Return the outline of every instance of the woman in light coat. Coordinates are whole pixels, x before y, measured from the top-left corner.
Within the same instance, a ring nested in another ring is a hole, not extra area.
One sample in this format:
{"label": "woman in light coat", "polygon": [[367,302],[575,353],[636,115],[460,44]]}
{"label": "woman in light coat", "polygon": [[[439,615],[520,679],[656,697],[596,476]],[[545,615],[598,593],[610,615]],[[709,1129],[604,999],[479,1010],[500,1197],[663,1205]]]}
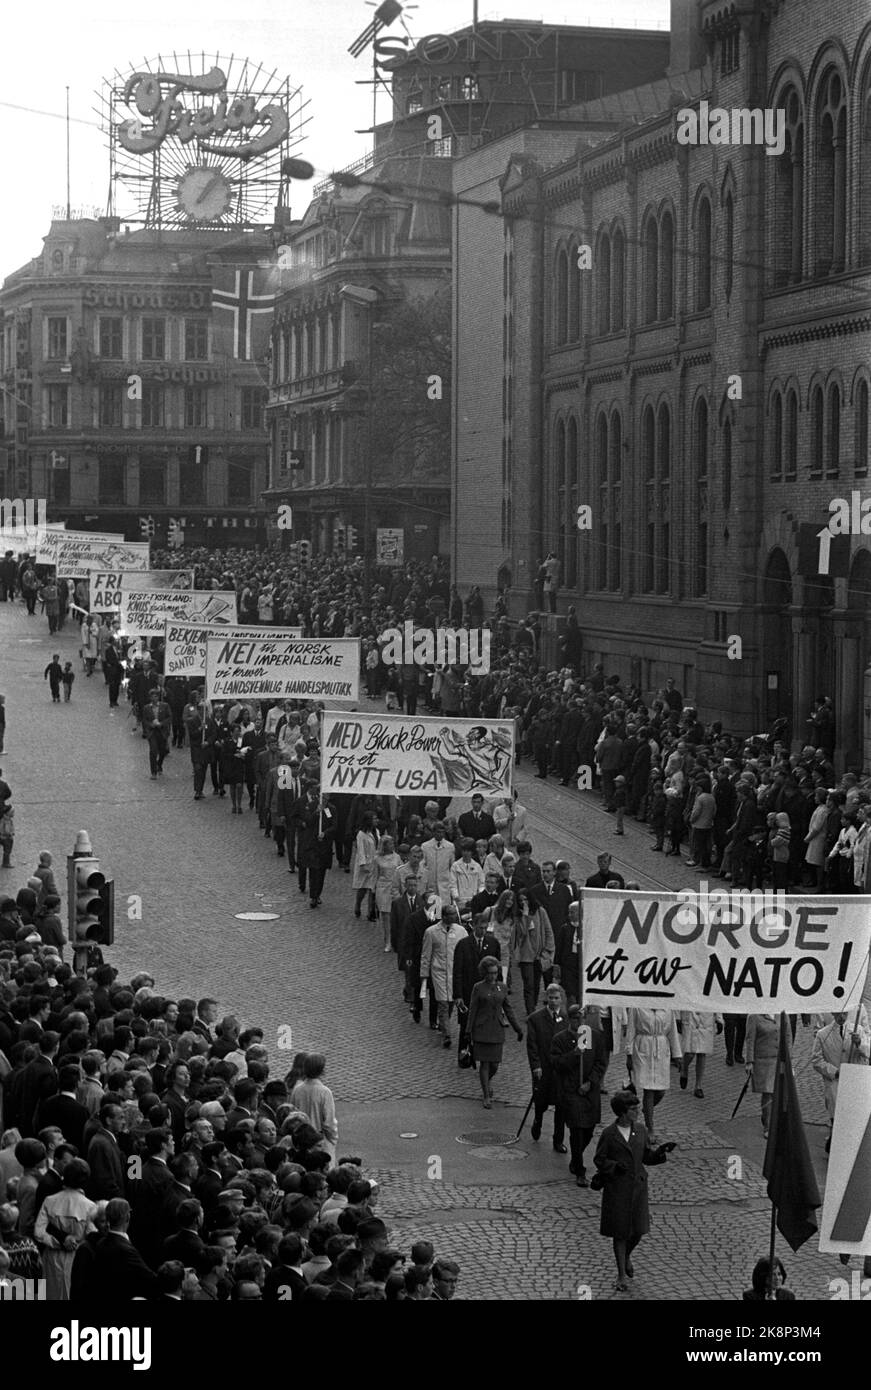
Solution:
{"label": "woman in light coat", "polygon": [[89,616],[84,619],[81,626],[81,652],[83,665],[88,677],[92,676],[98,655],[98,646],[96,620]]}
{"label": "woman in light coat", "polygon": [[761,1117],[764,1137],[768,1135],[769,1121],[775,1083],[779,1036],[779,1024],[776,1016],[771,1013],[751,1015],[748,1019],[745,1043],[746,1067],[747,1074],[751,1076],[751,1090],[761,1096]]}
{"label": "woman in light coat", "polygon": [[488,851],[482,865],[485,875],[495,872],[501,879],[503,875],[502,861],[505,851],[505,842],[501,834],[497,833],[490,837]]}
{"label": "woman in light coat", "polygon": [[395,852],[393,838],[385,835],[381,840],[375,859],[375,881],[374,886],[375,906],[381,921],[383,936],[383,948],[385,952],[391,951],[390,938],[390,916],[393,897],[393,889],[395,874],[402,865],[401,856]]}
{"label": "woman in light coat", "polygon": [[376,859],[377,843],[374,831],[374,819],[371,812],[366,812],[362,819],[356,837],[356,849],[352,885],[356,892],[354,915],[359,918],[364,897],[368,896],[368,920],[372,921],[376,920],[374,892],[377,875]]}
{"label": "woman in light coat", "polygon": [[97,1210],[96,1204],[87,1197],[83,1190],[90,1177],[90,1168],[84,1160],[72,1158],[62,1173],[63,1189],[45,1198],[35,1222],[35,1238],[42,1248],[47,1300],[68,1301],[70,1297],[71,1270],[76,1250],[88,1233],[94,1229],[92,1222]]}
{"label": "woman in light coat", "polygon": [[640,1099],[648,1131],[653,1132],[653,1111],[670,1087],[671,1059],[681,1059],[682,1053],[674,1015],[671,1010],[630,1008],[627,1012],[626,1050],[631,1059],[633,1084]]}
{"label": "woman in light coat", "polygon": [[688,1075],[691,1062],[695,1056],[695,1086],[693,1094],[697,1098],[704,1098],[702,1086],[707,1055],[713,1054],[715,1033],[720,1034],[723,1030],[723,1020],[719,1015],[693,1011],[682,1011],[678,1016],[678,1028],[681,1036],[682,1058],[680,1077],[680,1089],[685,1090],[688,1084]]}

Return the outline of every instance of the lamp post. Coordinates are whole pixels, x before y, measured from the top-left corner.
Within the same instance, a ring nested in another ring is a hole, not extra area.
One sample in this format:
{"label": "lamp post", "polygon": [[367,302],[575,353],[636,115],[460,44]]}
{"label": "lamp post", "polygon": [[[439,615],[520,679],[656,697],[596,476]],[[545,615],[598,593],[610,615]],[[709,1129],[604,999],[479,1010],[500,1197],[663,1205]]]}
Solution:
{"label": "lamp post", "polygon": [[374,439],[373,366],[373,318],[375,306],[381,297],[379,290],[350,284],[340,286],[339,293],[342,300],[367,309],[367,440],[364,481],[363,536],[363,557],[364,561],[363,592],[364,602],[369,602],[371,587],[371,521],[372,475]]}

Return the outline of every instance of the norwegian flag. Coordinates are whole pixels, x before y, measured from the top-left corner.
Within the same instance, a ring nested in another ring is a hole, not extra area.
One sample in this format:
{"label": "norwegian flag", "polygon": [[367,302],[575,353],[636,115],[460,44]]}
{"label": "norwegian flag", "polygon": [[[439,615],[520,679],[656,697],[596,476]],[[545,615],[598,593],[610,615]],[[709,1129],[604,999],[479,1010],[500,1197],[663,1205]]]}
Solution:
{"label": "norwegian flag", "polygon": [[272,314],[276,296],[268,287],[265,273],[252,266],[216,265],[213,269],[212,307],[215,312],[215,323],[231,356],[241,360],[259,360],[264,357],[269,340]]}

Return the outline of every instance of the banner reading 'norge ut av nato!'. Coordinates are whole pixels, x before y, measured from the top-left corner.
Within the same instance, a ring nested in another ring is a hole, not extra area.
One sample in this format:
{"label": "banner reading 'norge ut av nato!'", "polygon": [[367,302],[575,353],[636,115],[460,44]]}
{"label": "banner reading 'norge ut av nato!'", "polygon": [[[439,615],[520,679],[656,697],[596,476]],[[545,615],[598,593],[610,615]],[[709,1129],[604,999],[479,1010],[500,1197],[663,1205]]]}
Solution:
{"label": "banner reading 'norge ut av nato!'", "polygon": [[778,1012],[801,1013],[850,1011],[861,1002],[871,941],[871,920],[866,899],[847,897],[794,897],[772,892],[728,892],[664,894],[640,891],[585,889],[583,893],[583,987],[587,1003],[632,1007],[750,1014]]}
{"label": "banner reading 'norge ut av nato!'", "polygon": [[320,783],[323,792],[358,792],[363,790],[384,795],[468,796],[477,793],[493,798],[510,796],[514,751],[514,720],[470,720],[394,715],[324,712]]}
{"label": "banner reading 'norge ut av nato!'", "polygon": [[129,636],[138,637],[163,636],[167,621],[174,619],[184,622],[200,622],[204,624],[233,625],[237,623],[237,604],[235,591],[183,590],[149,590],[135,587],[135,577],[124,576],[130,584],[122,587],[120,608],[121,630]]}
{"label": "banner reading 'norge ut av nato!'", "polygon": [[[263,637],[265,629],[261,627],[233,627],[231,632],[216,625],[207,626],[183,624],[167,621],[165,631],[164,674],[182,677],[204,677],[206,668],[206,643],[209,637],[234,641],[255,640]],[[298,627],[268,628],[271,638],[278,640],[300,639],[303,630]]]}
{"label": "banner reading 'norge ut av nato!'", "polygon": [[256,641],[238,641],[229,636],[219,639],[209,638],[206,642],[206,696],[211,701],[248,697],[279,700],[290,699],[307,699],[355,702],[359,699],[360,644],[358,638],[314,638],[283,641],[264,636]]}
{"label": "banner reading 'norge ut av nato!'", "polygon": [[42,536],[37,547],[36,563],[55,565],[58,578],[87,578],[91,571],[147,571],[149,567],[149,544],[110,539],[97,535],[67,531],[47,531]]}
{"label": "banner reading 'norge ut av nato!'", "polygon": [[[89,576],[90,613],[114,613],[120,609],[122,587],[132,584],[128,572],[124,571],[103,572],[93,570]],[[148,570],[136,573],[135,584],[138,589],[164,590],[193,589],[193,570]]]}

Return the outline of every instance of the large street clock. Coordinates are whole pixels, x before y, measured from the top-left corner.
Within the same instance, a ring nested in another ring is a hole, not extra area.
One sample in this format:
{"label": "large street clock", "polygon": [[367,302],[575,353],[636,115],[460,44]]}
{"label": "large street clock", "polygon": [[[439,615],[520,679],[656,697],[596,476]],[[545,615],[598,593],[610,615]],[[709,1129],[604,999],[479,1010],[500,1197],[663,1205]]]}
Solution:
{"label": "large street clock", "polygon": [[217,168],[205,166],[189,168],[178,181],[176,194],[180,211],[191,221],[210,222],[220,219],[232,203],[233,191],[229,179]]}

